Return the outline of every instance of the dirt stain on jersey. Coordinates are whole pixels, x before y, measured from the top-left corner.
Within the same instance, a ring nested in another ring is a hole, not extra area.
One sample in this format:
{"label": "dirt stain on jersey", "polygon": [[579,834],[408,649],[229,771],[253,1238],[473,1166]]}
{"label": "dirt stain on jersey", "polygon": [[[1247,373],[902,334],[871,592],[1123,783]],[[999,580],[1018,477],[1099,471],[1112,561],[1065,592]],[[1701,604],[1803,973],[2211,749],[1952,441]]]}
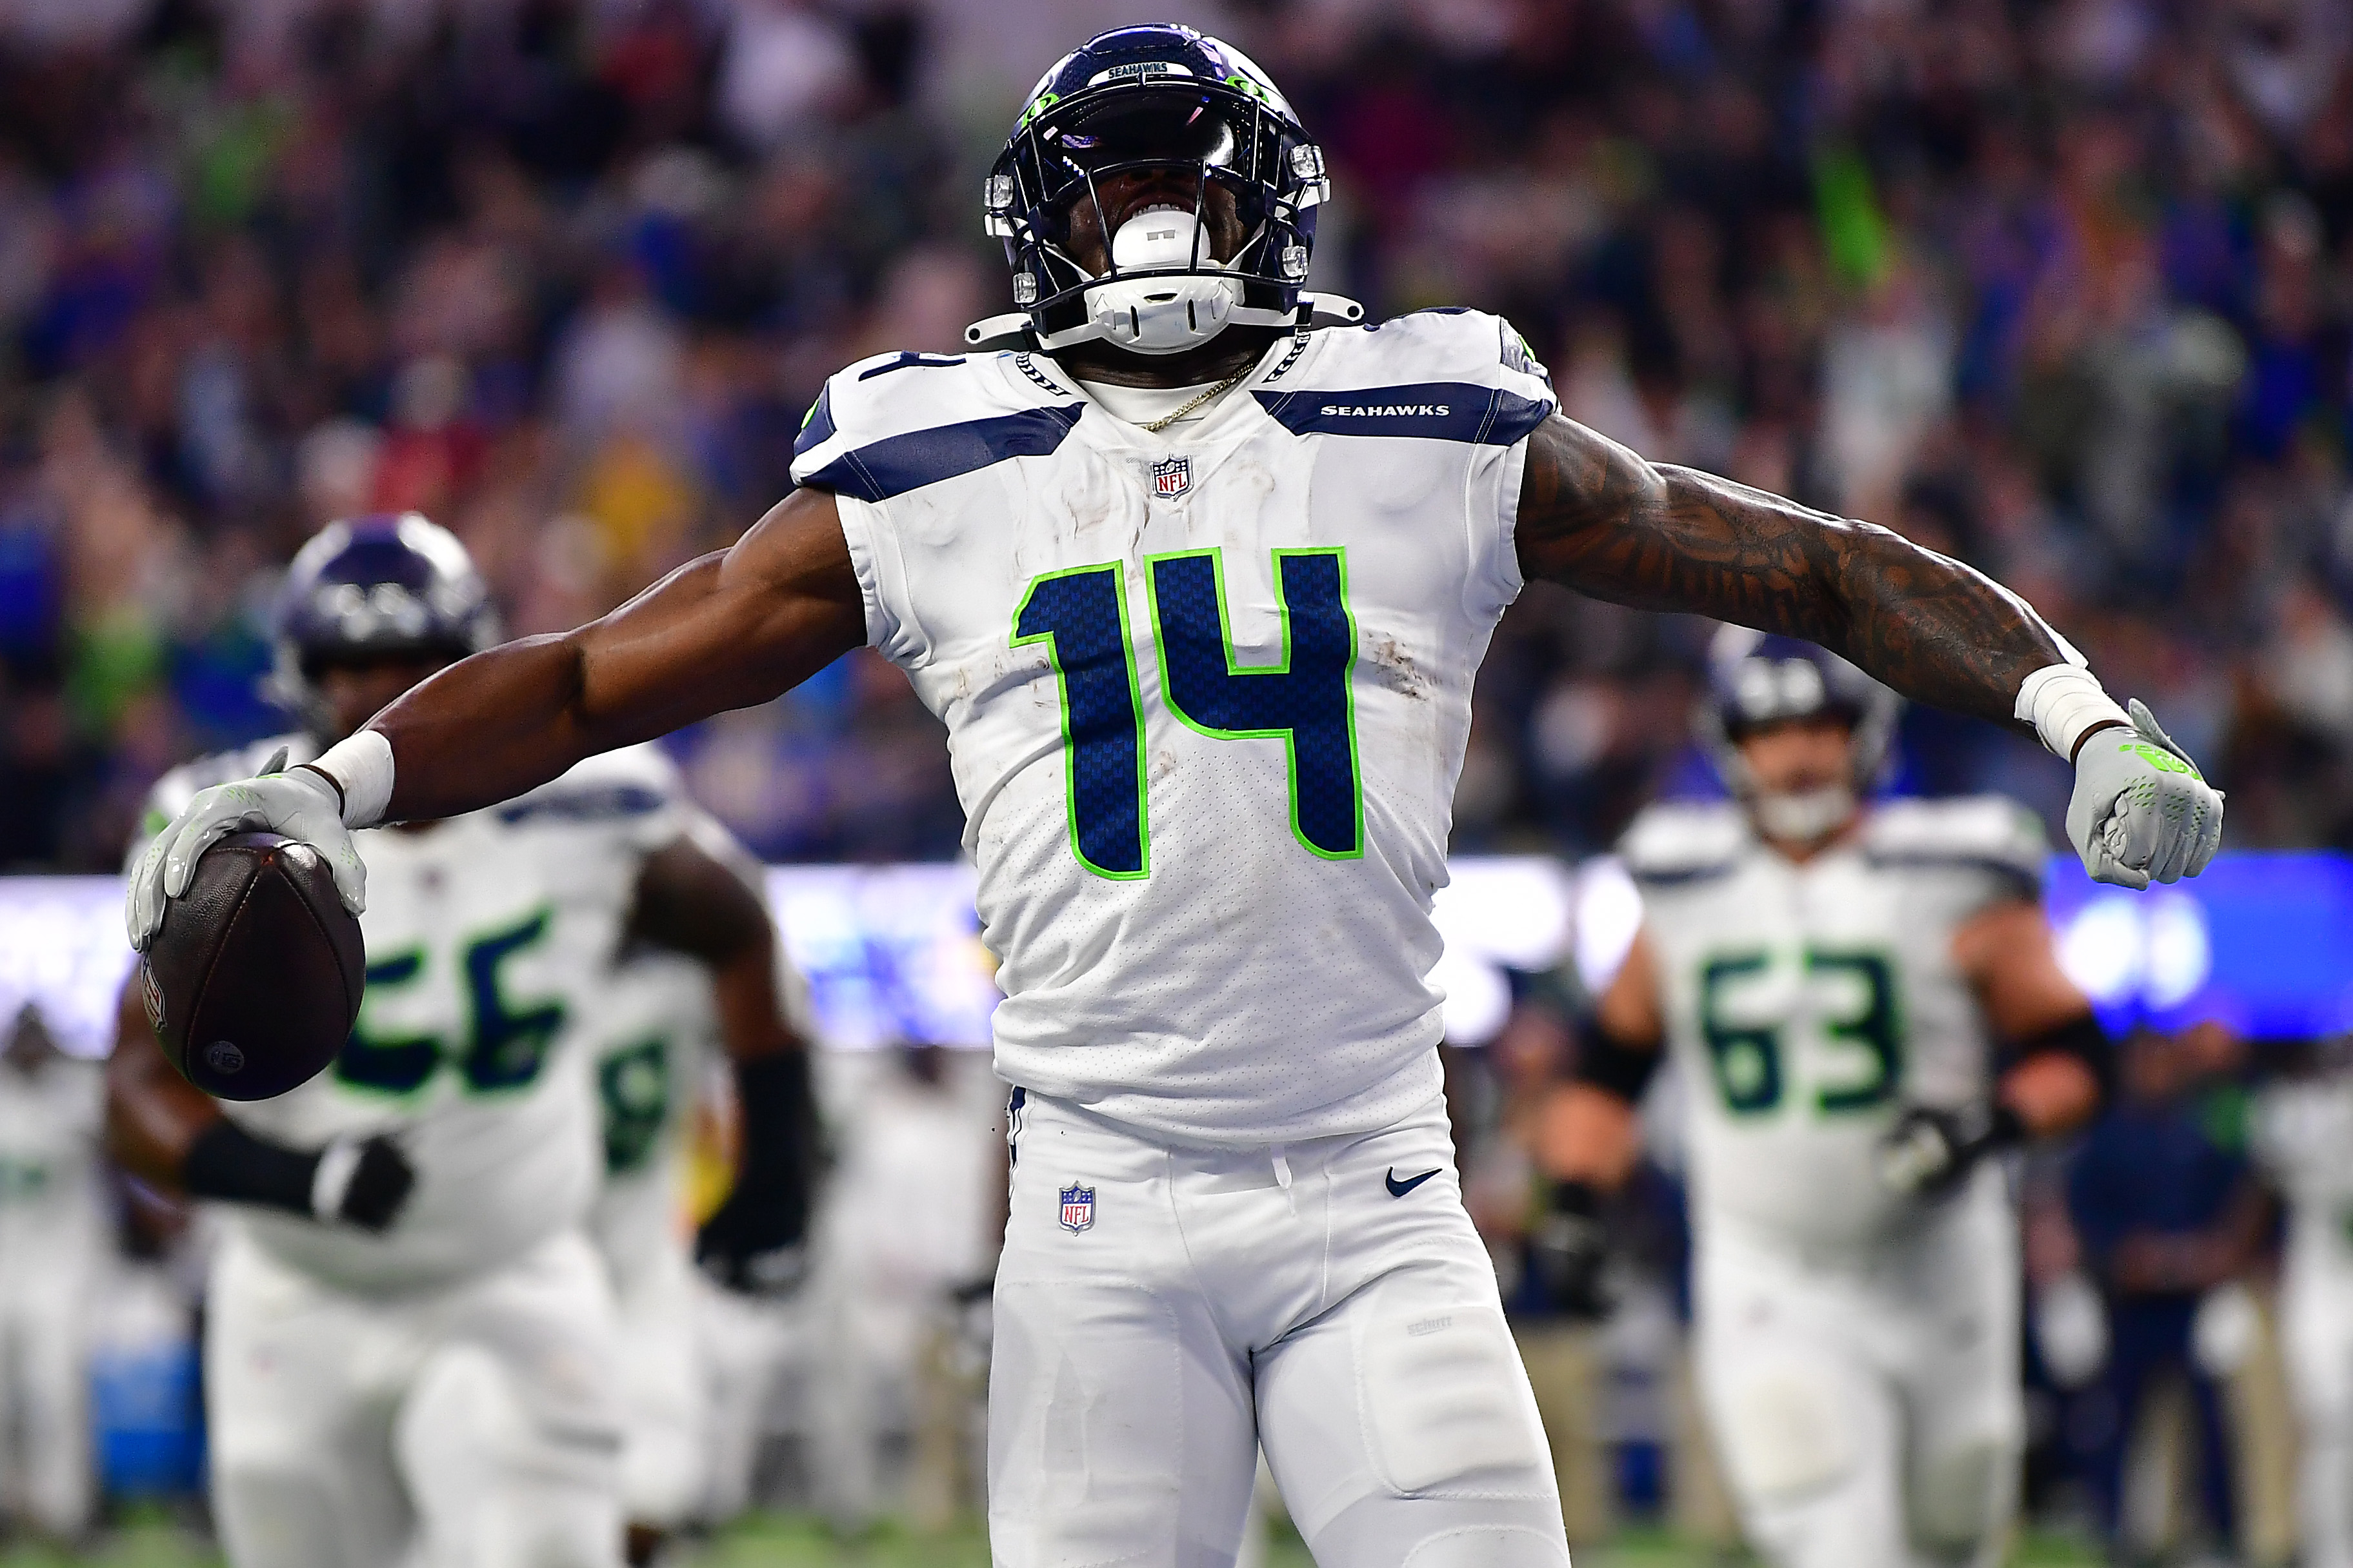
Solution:
{"label": "dirt stain on jersey", "polygon": [[1428,701],[1430,679],[1393,636],[1381,636],[1373,639],[1369,654],[1384,685],[1410,700]]}

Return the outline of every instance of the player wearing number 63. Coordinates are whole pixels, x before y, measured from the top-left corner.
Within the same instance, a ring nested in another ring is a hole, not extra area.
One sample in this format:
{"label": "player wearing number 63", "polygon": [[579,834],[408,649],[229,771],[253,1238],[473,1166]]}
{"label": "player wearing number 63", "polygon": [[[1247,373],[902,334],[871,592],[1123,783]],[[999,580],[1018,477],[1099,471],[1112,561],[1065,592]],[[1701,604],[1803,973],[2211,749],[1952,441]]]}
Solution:
{"label": "player wearing number 63", "polygon": [[2075,1127],[2096,1110],[2109,1070],[2107,1042],[2083,994],[2060,970],[2040,902],[2043,830],[2031,812],[2000,798],[1863,804],[1886,754],[1898,700],[1847,663],[1809,644],[1729,627],[1718,637],[1703,731],[1736,798],[1728,804],[1655,806],[1636,821],[1621,848],[1643,897],[1645,923],[1601,1000],[1577,1076],[1546,1108],[1542,1155],[1559,1184],[1532,1258],[1567,1307],[1591,1306],[1601,1255],[1597,1197],[1630,1168],[1638,1137],[1634,1106],[1664,1051],[1683,1089],[1694,1220],[1697,1370],[1704,1405],[1752,1542],[1778,1568],[1898,1568],[1914,1563],[1991,1564],[2006,1547],[2021,1452],[2019,1241],[2004,1180],[1990,1153]]}
{"label": "player wearing number 63", "polygon": [[[215,1514],[234,1568],[462,1568],[495,1564],[612,1568],[620,1562],[627,1464],[641,1415],[616,1375],[631,1342],[586,1225],[606,1173],[594,1054],[614,1026],[612,967],[626,941],[649,942],[699,963],[714,997],[746,1116],[739,1189],[705,1235],[704,1254],[736,1286],[791,1261],[807,1211],[808,1059],[777,1003],[773,931],[761,900],[690,835],[696,824],[659,755],[638,747],[598,757],[501,808],[357,836],[375,896],[363,917],[367,984],[357,1026],[328,1071],[276,1100],[217,1105],[172,1069],[128,985],[109,1075],[111,1134],[119,1157],[146,1181],[227,1205],[230,1222],[213,1264],[205,1347]],[[297,555],[280,605],[278,693],[303,721],[302,731],[180,770],[157,786],[155,827],[206,783],[251,775],[271,752],[311,757],[430,672],[491,641],[484,587],[453,536],[414,514],[334,523]]]}
{"label": "player wearing number 63", "polygon": [[790,495],[729,550],[690,564],[598,624],[488,651],[427,682],[311,766],[198,797],[132,881],[130,931],[144,943],[207,844],[249,822],[318,844],[356,905],[365,871],[345,850],[352,826],[473,810],[542,784],[585,756],[781,692],[861,643],[881,648],[946,723],[987,940],[1001,959],[997,1064],[1016,1089],[1013,1211],[997,1281],[989,1498],[998,1562],[1219,1563],[1236,1551],[1260,1444],[1318,1561],[1335,1568],[1557,1565],[1567,1558],[1548,1463],[1484,1253],[1462,1212],[1440,1102],[1433,923],[1474,674],[1502,610],[1535,577],[1636,605],[1697,612],[1824,641],[1908,695],[2034,728],[2078,769],[2079,846],[2100,874],[2136,884],[2196,871],[2216,847],[2221,803],[2192,769],[2116,709],[2056,633],[1993,583],[1888,532],[1636,455],[1560,416],[1545,371],[1505,322],[1473,311],[1426,311],[1365,327],[1356,306],[1305,294],[1324,157],[1272,82],[1237,50],[1183,27],[1147,25],[1100,35],[1047,71],[983,188],[982,221],[1006,242],[1018,311],[971,330],[972,354],[880,356],[834,376],[800,434]]}

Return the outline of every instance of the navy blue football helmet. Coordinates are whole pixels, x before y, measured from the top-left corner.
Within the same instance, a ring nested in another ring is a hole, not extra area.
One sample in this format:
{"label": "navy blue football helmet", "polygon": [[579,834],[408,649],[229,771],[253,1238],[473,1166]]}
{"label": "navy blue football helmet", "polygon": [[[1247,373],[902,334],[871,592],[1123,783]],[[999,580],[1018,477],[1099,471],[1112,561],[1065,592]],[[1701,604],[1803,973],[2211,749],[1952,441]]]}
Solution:
{"label": "navy blue football helmet", "polygon": [[1866,792],[1880,780],[1904,706],[1900,697],[1840,656],[1805,640],[1727,625],[1716,634],[1710,649],[1707,694],[1699,716],[1700,735],[1727,783],[1739,794],[1749,785],[1737,744],[1742,736],[1758,727],[1784,721],[1826,715],[1845,721],[1853,731],[1853,786]]}
{"label": "navy blue football helmet", "polygon": [[[1173,353],[1206,342],[1229,324],[1289,327],[1363,318],[1355,302],[1302,293],[1313,248],[1316,207],[1330,195],[1323,154],[1268,76],[1237,48],[1185,26],[1155,23],[1105,31],[1056,63],[1035,87],[983,188],[986,230],[1005,241],[1018,312],[974,324],[965,336],[976,346],[1027,342],[1050,351],[1096,339],[1143,353]],[[1071,251],[1071,214],[1109,175],[1156,170],[1178,174],[1194,195],[1191,213],[1170,205],[1124,218],[1117,233],[1103,236],[1110,265],[1100,276],[1084,268]],[[1221,263],[1209,253],[1201,209],[1212,186],[1230,194],[1246,237],[1237,255]]]}
{"label": "navy blue football helmet", "polygon": [[458,538],[417,512],[373,515],[333,521],[301,547],[290,567],[276,605],[273,630],[274,668],[266,687],[271,698],[325,742],[331,721],[314,681],[323,668],[395,658],[461,658],[500,641],[498,619],[484,582]]}

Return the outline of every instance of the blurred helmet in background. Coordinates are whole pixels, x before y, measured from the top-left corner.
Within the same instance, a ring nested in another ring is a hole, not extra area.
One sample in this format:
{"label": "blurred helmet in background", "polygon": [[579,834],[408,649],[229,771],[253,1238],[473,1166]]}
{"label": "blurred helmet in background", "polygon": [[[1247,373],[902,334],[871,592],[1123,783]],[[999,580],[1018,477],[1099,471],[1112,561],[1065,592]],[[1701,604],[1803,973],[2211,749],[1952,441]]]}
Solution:
{"label": "blurred helmet in background", "polygon": [[[1899,696],[1839,656],[1809,641],[1725,625],[1711,644],[1706,696],[1698,714],[1699,735],[1730,789],[1757,814],[1761,825],[1775,837],[1801,839],[1820,837],[1851,814],[1855,801],[1877,785],[1887,764],[1903,703]],[[1738,746],[1744,736],[1763,726],[1788,721],[1826,717],[1844,721],[1852,732],[1850,775],[1837,799],[1769,795],[1761,791]]]}
{"label": "blurred helmet in background", "polygon": [[303,545],[290,566],[273,616],[273,668],[266,685],[269,696],[321,739],[332,739],[332,721],[315,683],[320,671],[332,666],[441,657],[453,660],[493,645],[501,637],[486,584],[455,535],[417,512],[367,516],[333,521]]}
{"label": "blurred helmet in background", "polygon": [[[1005,240],[1017,303],[1039,347],[1050,351],[1097,339],[1141,353],[1174,353],[1205,343],[1230,324],[1286,327],[1297,324],[1319,205],[1330,194],[1322,153],[1266,73],[1233,47],[1185,26],[1155,23],[1105,31],[1056,63],[1036,86],[984,186],[987,231]],[[1106,238],[1109,269],[1098,278],[1080,263],[1071,248],[1071,215],[1107,176],[1156,170],[1181,174],[1195,192],[1193,211],[1168,206],[1129,216]],[[1212,187],[1231,195],[1245,237],[1235,257],[1220,262],[1212,255],[1204,211]],[[975,343],[988,338],[1001,317],[966,333]]]}

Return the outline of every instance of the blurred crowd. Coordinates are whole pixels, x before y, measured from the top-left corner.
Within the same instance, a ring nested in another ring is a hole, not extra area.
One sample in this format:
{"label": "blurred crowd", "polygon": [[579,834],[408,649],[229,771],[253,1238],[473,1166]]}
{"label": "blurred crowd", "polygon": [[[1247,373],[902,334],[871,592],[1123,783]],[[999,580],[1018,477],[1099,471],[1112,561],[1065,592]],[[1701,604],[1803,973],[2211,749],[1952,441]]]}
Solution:
{"label": "blurred crowd", "polygon": [[[1257,0],[1139,7],[1063,0],[1006,7],[936,0],[16,0],[0,9],[0,867],[110,868],[149,780],[174,761],[272,728],[259,696],[273,571],[309,529],[359,508],[417,507],[459,531],[489,571],[513,633],[569,627],[740,531],[785,491],[791,436],[825,374],[882,348],[943,352],[1006,294],[973,198],[1022,90],[1057,51],[1131,13],[1172,11],[1233,37],[1285,85],[1335,167],[1314,279],[1383,313],[1443,302],[1505,310],[1548,361],[1567,413],[1640,448],[1883,523],[1992,571],[2051,614],[2117,689],[2147,696],[2230,789],[2234,845],[2353,843],[2353,13],[2331,0]],[[1651,791],[1704,786],[1683,720],[1702,630],[1542,592],[1514,609],[1485,673],[1457,816],[1463,847],[1600,847]],[[961,829],[937,728],[893,670],[860,656],[778,702],[712,723],[677,742],[695,790],[769,857],[873,858],[952,855]],[[1927,791],[2005,787],[2052,810],[2065,781],[2029,746],[1986,727],[1917,713],[1906,730],[1907,782]]]}

